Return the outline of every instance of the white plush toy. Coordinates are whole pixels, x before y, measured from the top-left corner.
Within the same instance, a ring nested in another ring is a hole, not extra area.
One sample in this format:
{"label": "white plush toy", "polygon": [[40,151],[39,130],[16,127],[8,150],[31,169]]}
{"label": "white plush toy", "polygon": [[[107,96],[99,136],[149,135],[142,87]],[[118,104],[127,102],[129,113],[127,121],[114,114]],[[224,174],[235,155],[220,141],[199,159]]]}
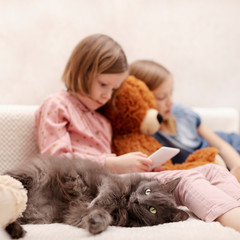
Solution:
{"label": "white plush toy", "polygon": [[27,197],[27,190],[23,187],[22,183],[15,179],[7,175],[4,175],[0,176],[0,228],[4,228],[9,224],[13,222],[19,217],[20,217],[25,210],[26,209]]}

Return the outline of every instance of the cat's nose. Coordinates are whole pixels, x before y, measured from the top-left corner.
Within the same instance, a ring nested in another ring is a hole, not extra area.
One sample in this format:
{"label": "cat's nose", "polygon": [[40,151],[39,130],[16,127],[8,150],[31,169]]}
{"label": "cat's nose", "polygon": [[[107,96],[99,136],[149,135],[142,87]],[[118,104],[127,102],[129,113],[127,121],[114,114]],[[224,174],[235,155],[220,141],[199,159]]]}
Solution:
{"label": "cat's nose", "polygon": [[136,197],[133,202],[137,204],[139,203],[138,199]]}
{"label": "cat's nose", "polygon": [[136,204],[140,202],[138,200],[135,193],[131,193],[133,194],[130,196],[130,202],[132,203],[136,203]]}

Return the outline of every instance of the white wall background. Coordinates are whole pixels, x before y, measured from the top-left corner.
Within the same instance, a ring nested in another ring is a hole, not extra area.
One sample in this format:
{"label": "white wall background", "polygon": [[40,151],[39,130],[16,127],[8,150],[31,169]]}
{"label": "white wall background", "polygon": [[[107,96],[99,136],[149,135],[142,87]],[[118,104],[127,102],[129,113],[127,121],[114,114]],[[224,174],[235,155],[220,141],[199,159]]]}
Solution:
{"label": "white wall background", "polygon": [[153,59],[163,64],[173,73],[175,80],[174,100],[194,107],[235,107],[240,111],[240,0],[234,0],[19,0],[0,0],[0,104],[39,104],[44,97],[65,87],[61,82],[61,76],[67,60],[74,46],[84,37],[93,33],[104,33],[110,35],[120,43],[127,54],[129,62],[142,58]]}

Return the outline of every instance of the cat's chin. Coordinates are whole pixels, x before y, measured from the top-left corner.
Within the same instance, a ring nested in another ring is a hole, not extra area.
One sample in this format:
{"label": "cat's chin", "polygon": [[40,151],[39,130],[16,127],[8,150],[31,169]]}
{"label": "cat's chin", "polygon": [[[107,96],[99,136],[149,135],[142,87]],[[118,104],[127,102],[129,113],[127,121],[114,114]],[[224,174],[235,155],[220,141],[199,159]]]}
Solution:
{"label": "cat's chin", "polygon": [[127,205],[127,210],[129,214],[130,217],[131,215],[131,218],[135,219],[139,217],[137,217],[139,214],[140,207],[139,203],[134,202],[130,202],[130,200]]}

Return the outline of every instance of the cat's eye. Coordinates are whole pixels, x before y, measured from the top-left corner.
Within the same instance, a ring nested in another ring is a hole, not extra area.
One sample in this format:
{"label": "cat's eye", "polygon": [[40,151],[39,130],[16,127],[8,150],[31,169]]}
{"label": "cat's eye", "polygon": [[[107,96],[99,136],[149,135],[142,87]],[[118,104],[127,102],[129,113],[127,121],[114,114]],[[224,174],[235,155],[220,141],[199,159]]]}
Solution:
{"label": "cat's eye", "polygon": [[150,207],[149,210],[152,214],[156,214],[157,212],[157,211],[154,207]]}
{"label": "cat's eye", "polygon": [[150,195],[151,191],[149,187],[148,189],[145,190],[145,195]]}

